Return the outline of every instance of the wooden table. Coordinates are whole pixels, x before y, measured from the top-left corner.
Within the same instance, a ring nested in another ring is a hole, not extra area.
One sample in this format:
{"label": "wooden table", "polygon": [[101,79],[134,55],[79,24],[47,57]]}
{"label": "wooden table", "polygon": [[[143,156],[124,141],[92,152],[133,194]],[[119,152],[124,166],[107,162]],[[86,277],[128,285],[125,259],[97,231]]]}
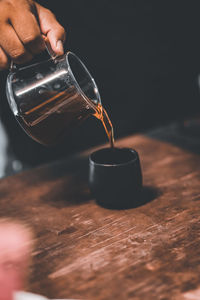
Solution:
{"label": "wooden table", "polygon": [[170,144],[170,135],[173,141],[173,131],[168,136],[168,142],[161,141],[165,135],[159,131],[155,134],[131,136],[118,141],[116,145],[126,147],[133,147],[140,153],[144,182],[144,188],[143,198],[147,203],[139,207],[126,210],[111,210],[99,207],[91,197],[87,182],[88,152],[76,156],[72,159],[53,163],[6,178],[0,181],[0,217],[7,216],[23,220],[32,227],[36,235],[36,246],[33,255],[30,283],[27,289],[36,293],[41,293],[52,298],[107,299],[176,299],[200,299],[200,156],[193,151],[185,150],[176,145]]}

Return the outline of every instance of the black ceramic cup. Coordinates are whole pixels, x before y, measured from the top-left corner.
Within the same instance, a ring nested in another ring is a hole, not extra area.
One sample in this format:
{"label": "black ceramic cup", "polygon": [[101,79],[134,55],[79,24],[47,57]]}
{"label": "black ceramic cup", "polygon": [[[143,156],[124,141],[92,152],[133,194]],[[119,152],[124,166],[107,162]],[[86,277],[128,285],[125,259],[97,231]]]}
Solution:
{"label": "black ceramic cup", "polygon": [[89,186],[92,194],[98,203],[103,207],[120,209],[134,207],[138,206],[140,203],[140,199],[142,188],[142,175],[140,163],[138,153],[134,149],[126,148],[104,148],[92,153],[89,158]]}

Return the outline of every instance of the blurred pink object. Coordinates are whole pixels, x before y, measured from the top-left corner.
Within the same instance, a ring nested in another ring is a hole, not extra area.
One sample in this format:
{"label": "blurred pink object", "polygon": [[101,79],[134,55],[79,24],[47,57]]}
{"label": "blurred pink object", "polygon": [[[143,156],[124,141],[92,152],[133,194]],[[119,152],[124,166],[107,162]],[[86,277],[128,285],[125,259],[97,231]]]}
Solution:
{"label": "blurred pink object", "polygon": [[4,219],[0,221],[0,300],[13,300],[13,292],[19,290],[23,290],[26,279],[28,275],[28,267],[30,260],[30,255],[32,247],[32,240],[33,240],[31,232],[26,226],[20,223]]}

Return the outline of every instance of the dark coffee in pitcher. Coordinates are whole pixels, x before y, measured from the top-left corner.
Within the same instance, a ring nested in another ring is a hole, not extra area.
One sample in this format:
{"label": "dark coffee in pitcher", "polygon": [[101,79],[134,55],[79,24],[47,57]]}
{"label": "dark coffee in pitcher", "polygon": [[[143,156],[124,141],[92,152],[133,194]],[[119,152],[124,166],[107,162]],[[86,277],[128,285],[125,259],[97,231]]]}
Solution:
{"label": "dark coffee in pitcher", "polygon": [[27,100],[28,106],[25,102],[21,104],[21,115],[16,117],[20,124],[31,137],[38,142],[44,145],[54,145],[60,141],[68,132],[72,128],[92,115],[101,121],[104,127],[110,143],[111,148],[114,146],[114,140],[113,127],[107,113],[101,104],[96,105],[89,99],[85,100],[86,95],[79,94],[75,88],[71,87],[64,91],[58,93],[54,91],[46,91],[42,93],[38,105]]}
{"label": "dark coffee in pitcher", "polygon": [[31,107],[31,109],[26,108],[26,104],[24,104],[23,111],[20,116],[16,116],[20,124],[31,137],[38,142],[44,145],[54,145],[62,139],[68,132],[68,131],[79,123],[80,123],[92,114],[95,114],[95,107],[88,105],[82,95],[77,93],[75,88],[72,87],[62,92],[57,93],[55,92],[46,92],[43,94],[41,96],[39,104],[34,106],[30,101],[28,102]]}

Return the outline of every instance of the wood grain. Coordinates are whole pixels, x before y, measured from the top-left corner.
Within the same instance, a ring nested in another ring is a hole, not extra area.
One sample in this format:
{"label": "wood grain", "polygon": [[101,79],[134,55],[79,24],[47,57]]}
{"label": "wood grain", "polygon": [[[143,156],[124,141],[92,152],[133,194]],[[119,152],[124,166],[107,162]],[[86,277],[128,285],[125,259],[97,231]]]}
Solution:
{"label": "wood grain", "polygon": [[139,135],[125,138],[117,142],[117,146],[135,148],[139,153],[141,161],[145,188],[143,194],[145,204],[133,209],[123,210],[111,210],[99,207],[91,197],[87,184],[88,158],[89,151],[65,161],[60,161],[13,176],[0,181],[0,217],[7,216],[25,221],[34,229],[36,246],[33,254],[33,262],[28,290],[54,298],[105,299],[200,299],[200,233],[200,215],[199,211],[200,191],[200,156],[168,143],[160,141],[153,137]]}

